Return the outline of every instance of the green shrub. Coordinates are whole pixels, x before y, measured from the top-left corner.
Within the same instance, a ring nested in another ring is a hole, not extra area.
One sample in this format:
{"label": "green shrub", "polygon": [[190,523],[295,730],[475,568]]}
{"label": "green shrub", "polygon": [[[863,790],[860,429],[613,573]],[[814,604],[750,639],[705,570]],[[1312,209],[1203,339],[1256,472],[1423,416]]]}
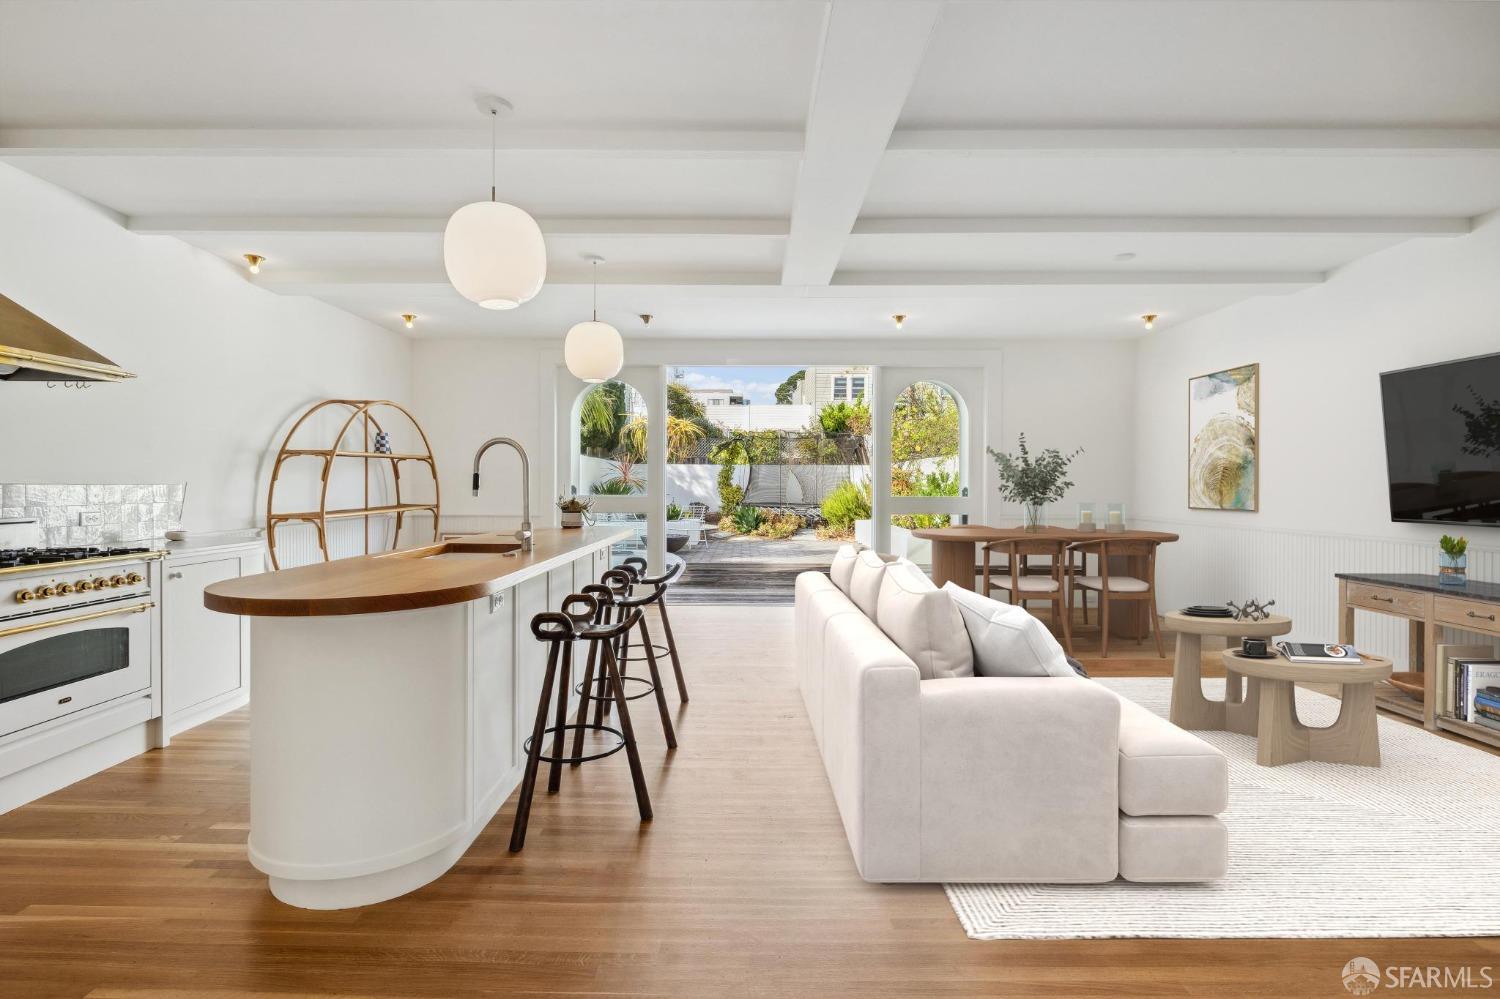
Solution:
{"label": "green shrub", "polygon": [[841,483],[826,496],[821,507],[822,515],[830,528],[842,531],[852,529],[854,522],[861,519],[868,519],[871,515],[870,493],[868,484],[860,485],[847,481]]}
{"label": "green shrub", "polygon": [[629,482],[622,479],[609,479],[595,482],[591,487],[591,493],[595,495],[633,495],[636,491],[635,487]]}
{"label": "green shrub", "polygon": [[669,502],[667,509],[667,520],[679,520],[683,518],[684,514],[683,509],[674,502]]}
{"label": "green shrub", "polygon": [[762,522],[753,533],[757,536],[770,539],[783,540],[791,537],[805,526],[803,518],[794,513],[771,513],[763,515]]}
{"label": "green shrub", "polygon": [[759,508],[747,506],[738,506],[731,517],[735,530],[743,534],[750,534],[755,532],[761,525],[763,519],[763,513]]}

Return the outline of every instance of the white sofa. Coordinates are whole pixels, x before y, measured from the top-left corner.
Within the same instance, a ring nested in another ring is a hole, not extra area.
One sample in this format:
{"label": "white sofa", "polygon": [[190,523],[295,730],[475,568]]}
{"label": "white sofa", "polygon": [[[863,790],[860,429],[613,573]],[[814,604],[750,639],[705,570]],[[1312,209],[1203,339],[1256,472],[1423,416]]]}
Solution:
{"label": "white sofa", "polygon": [[1192,882],[1220,879],[1227,869],[1227,830],[1216,816],[1227,803],[1227,762],[1219,750],[1087,678],[974,676],[921,680],[917,665],[823,572],[805,572],[795,582],[795,638],[799,684],[857,867],[866,881],[1086,883],[1111,881]]}

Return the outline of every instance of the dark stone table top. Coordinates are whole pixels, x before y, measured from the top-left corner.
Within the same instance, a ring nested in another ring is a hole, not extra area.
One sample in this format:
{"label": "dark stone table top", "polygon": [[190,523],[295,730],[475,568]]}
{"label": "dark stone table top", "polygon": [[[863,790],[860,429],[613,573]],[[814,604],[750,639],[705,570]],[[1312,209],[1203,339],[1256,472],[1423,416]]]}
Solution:
{"label": "dark stone table top", "polygon": [[1500,604],[1500,583],[1469,580],[1462,586],[1442,584],[1437,574],[1400,574],[1348,573],[1336,573],[1337,578],[1410,590],[1436,593],[1441,595]]}

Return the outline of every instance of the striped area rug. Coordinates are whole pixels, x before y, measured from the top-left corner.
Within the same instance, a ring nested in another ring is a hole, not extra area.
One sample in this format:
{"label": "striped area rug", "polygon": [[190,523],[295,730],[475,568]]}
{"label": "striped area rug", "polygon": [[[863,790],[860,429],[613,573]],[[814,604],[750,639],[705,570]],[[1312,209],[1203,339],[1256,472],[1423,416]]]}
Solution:
{"label": "striped area rug", "polygon": [[[1500,936],[1500,758],[1381,716],[1381,768],[1306,763],[1267,768],[1256,765],[1254,738],[1226,732],[1196,732],[1229,756],[1230,804],[1223,816],[1231,837],[1228,878],[1215,884],[1151,886],[1119,881],[1098,885],[945,885],[948,897],[969,937],[978,939],[1123,938],[1343,938]],[[1099,681],[1165,718],[1171,694],[1169,678],[1103,679]],[[1298,715],[1307,725],[1328,725],[1337,717],[1337,699],[1299,689]],[[1222,697],[1222,681],[1207,680],[1208,696]]]}

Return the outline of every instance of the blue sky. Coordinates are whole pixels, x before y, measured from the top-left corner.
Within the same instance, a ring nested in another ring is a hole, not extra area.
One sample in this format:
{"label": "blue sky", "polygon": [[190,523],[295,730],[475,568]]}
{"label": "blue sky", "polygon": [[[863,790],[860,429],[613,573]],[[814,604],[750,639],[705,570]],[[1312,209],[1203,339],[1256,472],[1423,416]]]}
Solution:
{"label": "blue sky", "polygon": [[775,404],[774,390],[789,376],[802,366],[735,366],[681,367],[682,376],[674,379],[682,382],[690,388],[727,388],[746,397],[750,402],[760,404]]}

